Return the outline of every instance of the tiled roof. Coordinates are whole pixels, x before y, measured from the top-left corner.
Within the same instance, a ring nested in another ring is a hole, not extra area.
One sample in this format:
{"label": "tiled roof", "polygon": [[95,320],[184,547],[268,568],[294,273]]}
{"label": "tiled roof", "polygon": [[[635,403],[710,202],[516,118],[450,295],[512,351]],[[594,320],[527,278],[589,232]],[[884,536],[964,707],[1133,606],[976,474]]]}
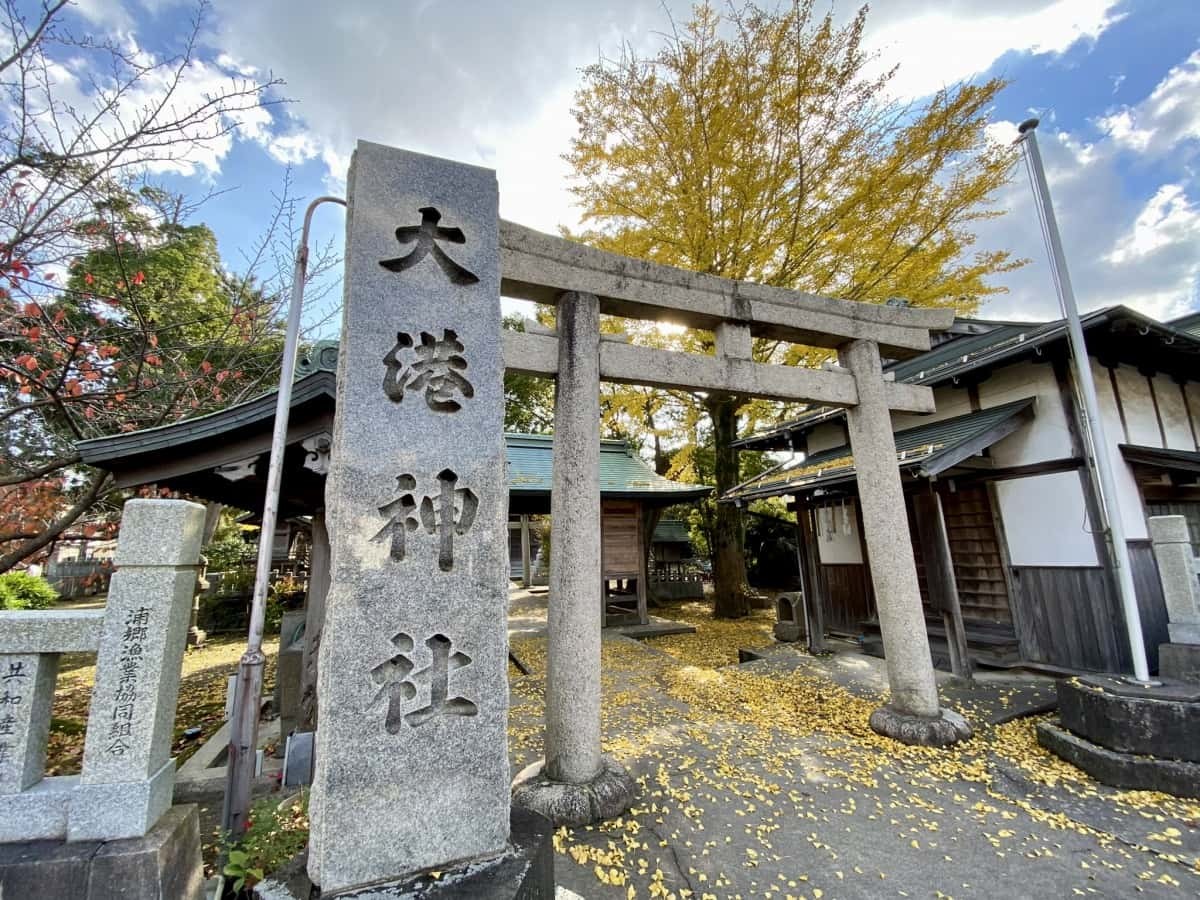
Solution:
{"label": "tiled roof", "polygon": [[[705,496],[713,490],[707,486],[677,482],[658,475],[633,452],[624,440],[602,440],[600,451],[600,478],[602,494],[612,497],[635,497],[648,495],[677,497],[681,501]],[[510,434],[506,438],[510,492],[517,493],[549,494],[552,484],[552,459],[553,437],[549,435]]]}
{"label": "tiled roof", "polygon": [[[1024,418],[1031,415],[1034,399],[1028,398],[998,406],[896,432],[895,437],[898,462],[902,470],[917,470],[923,474],[932,474],[943,470],[964,454],[971,455],[981,449],[978,445],[989,440],[994,442],[1019,427]],[[790,466],[768,471],[757,478],[727,493],[723,500],[745,500],[809,490],[816,486],[852,480],[856,475],[850,447],[843,445],[816,453]]]}
{"label": "tiled roof", "polygon": [[690,543],[690,537],[687,525],[681,521],[672,519],[660,521],[654,530],[653,543]]}
{"label": "tiled roof", "polygon": [[[1042,323],[999,322],[959,319],[955,326],[981,330],[943,341],[929,351],[911,359],[889,365],[885,370],[899,382],[931,386],[945,383],[968,372],[1005,362],[1025,354],[1033,354],[1041,347],[1066,338],[1067,330],[1065,319]],[[1122,306],[1114,306],[1083,315],[1081,323],[1085,330],[1117,321],[1125,322],[1148,334],[1158,334],[1166,344],[1200,356],[1200,313],[1164,324]],[[845,411],[829,407],[817,407],[797,418],[735,442],[735,446],[744,449],[785,449],[790,446],[789,435],[804,433],[821,422],[840,418]]]}

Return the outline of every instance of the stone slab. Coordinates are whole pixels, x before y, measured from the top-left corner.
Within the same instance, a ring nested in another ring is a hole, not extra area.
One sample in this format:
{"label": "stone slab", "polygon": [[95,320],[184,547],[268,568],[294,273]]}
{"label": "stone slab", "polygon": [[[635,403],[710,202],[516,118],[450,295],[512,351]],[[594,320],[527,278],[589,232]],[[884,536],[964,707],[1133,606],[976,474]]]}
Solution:
{"label": "stone slab", "polygon": [[59,776],[46,778],[19,794],[0,796],[0,844],[39,840],[62,839],[66,837],[70,798],[78,786],[79,776]]}
{"label": "stone slab", "polygon": [[1193,684],[1200,685],[1200,644],[1163,643],[1159,647],[1159,676]]}
{"label": "stone slab", "polygon": [[81,784],[71,797],[69,810],[68,837],[70,841],[93,840],[108,840],[137,837],[148,832],[163,813],[171,806],[174,786],[175,762],[171,758],[150,779],[127,782]]}
{"label": "stone slab", "polygon": [[16,794],[42,779],[59,657],[55,654],[0,654],[0,795]]}
{"label": "stone slab", "polygon": [[1163,759],[1112,750],[1092,742],[1064,728],[1057,722],[1038,722],[1037,735],[1040,744],[1101,782],[1116,787],[1135,790],[1158,791],[1182,797],[1200,797],[1200,763]]}
{"label": "stone slab", "polygon": [[1187,644],[1200,646],[1200,623],[1181,621],[1171,621],[1168,625],[1168,631],[1171,642],[1179,644]]}
{"label": "stone slab", "polygon": [[696,633],[696,627],[687,623],[652,616],[646,624],[635,624],[614,626],[602,630],[606,633],[615,633],[630,638],[639,640],[674,635]]}
{"label": "stone slab", "polygon": [[198,562],[203,536],[205,507],[188,501],[135,499],[127,502],[123,508],[118,545],[113,561],[116,568],[140,566],[195,566]]}
{"label": "stone slab", "polygon": [[497,222],[498,190],[493,171],[360,141],[349,178],[345,282],[337,403],[326,495],[331,579],[320,643],[316,764],[310,810],[309,874],[326,891],[343,890],[501,852],[508,837],[510,772],[507,754],[507,524]]}
{"label": "stone slab", "polygon": [[195,806],[171,808],[148,834],[134,839],[104,842],[90,841],[67,843],[60,841],[36,841],[0,845],[0,898],[59,898],[80,900],[202,900],[203,871],[200,853],[199,817]]}
{"label": "stone slab", "polygon": [[1161,687],[1149,689],[1106,676],[1089,676],[1062,680],[1057,685],[1060,719],[1064,727],[1091,742],[1117,752],[1200,763],[1200,692],[1195,685],[1168,682]]}
{"label": "stone slab", "polygon": [[0,610],[0,654],[13,653],[43,653],[94,652],[98,649],[105,613],[105,609],[87,609],[83,610]]}
{"label": "stone slab", "polygon": [[260,884],[257,888],[263,897],[284,900],[305,900],[336,897],[340,900],[400,900],[404,898],[427,898],[431,900],[551,900],[555,895],[553,829],[548,820],[515,806],[511,813],[509,842],[503,853],[489,860],[440,870],[439,878],[422,875],[390,884],[335,894],[321,892],[312,895],[312,885],[305,872],[304,854]]}

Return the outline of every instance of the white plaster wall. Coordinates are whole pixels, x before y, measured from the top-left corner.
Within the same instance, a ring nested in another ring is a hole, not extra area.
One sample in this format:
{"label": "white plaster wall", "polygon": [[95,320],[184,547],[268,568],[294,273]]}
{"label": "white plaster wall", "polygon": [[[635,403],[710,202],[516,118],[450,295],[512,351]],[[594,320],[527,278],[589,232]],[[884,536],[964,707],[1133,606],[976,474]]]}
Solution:
{"label": "white plaster wall", "polygon": [[971,411],[969,396],[965,388],[945,385],[934,388],[935,412],[930,414],[921,414],[897,412],[892,413],[893,431],[900,431],[967,414]]}
{"label": "white plaster wall", "polygon": [[846,445],[846,436],[844,428],[844,419],[838,421],[820,425],[813,429],[807,436],[808,455],[812,455],[825,450]]}
{"label": "white plaster wall", "polygon": [[[1092,369],[1103,423],[1108,441],[1108,452],[1113,465],[1119,506],[1127,540],[1145,539],[1149,536],[1140,494],[1131,470],[1124,460],[1118,445],[1131,442],[1127,440],[1122,425],[1107,370],[1091,357]],[[1122,403],[1128,418],[1129,406],[1123,394]],[[1156,440],[1151,446],[1157,446],[1161,442]],[[1150,403],[1147,390],[1146,403]],[[1153,417],[1152,404],[1149,414]]]}
{"label": "white plaster wall", "polygon": [[1108,370],[1102,366],[1092,357],[1090,362],[1103,424],[1108,438],[1115,444],[1126,442],[1124,430],[1111,386]]}
{"label": "white plaster wall", "polygon": [[[817,537],[820,561],[824,564],[861,564],[863,560],[857,520],[856,508],[853,501],[846,500],[844,513],[841,504],[835,504],[832,508],[818,509],[817,514],[819,533]],[[836,524],[836,534],[830,526],[831,518]]]}
{"label": "white plaster wall", "polygon": [[1195,425],[1197,435],[1200,435],[1200,382],[1194,381],[1189,381],[1185,387],[1193,425]]}
{"label": "white plaster wall", "polygon": [[1188,419],[1188,411],[1184,402],[1183,387],[1172,378],[1159,374],[1154,378],[1154,388],[1169,449],[1192,451],[1196,449]]}
{"label": "white plaster wall", "polygon": [[1035,397],[1034,420],[994,445],[990,452],[996,466],[1017,466],[1070,457],[1072,453],[1069,427],[1052,368],[1048,365],[1024,362],[1000,369],[979,386],[980,405],[984,408],[991,408],[1029,397]]}
{"label": "white plaster wall", "polygon": [[1146,377],[1130,366],[1122,365],[1115,370],[1121,405],[1125,416],[1129,443],[1143,446],[1162,447],[1162,438],[1149,383]]}
{"label": "white plaster wall", "polygon": [[1078,472],[1071,471],[996,482],[995,488],[1006,535],[1011,563],[1015,566],[1098,566],[1090,524],[1087,520],[1085,500]]}

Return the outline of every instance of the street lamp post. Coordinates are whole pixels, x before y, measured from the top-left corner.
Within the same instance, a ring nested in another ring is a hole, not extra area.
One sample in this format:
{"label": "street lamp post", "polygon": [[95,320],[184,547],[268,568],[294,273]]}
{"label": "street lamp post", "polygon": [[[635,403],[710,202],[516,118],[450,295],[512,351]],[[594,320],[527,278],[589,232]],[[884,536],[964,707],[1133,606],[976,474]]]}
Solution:
{"label": "street lamp post", "polygon": [[321,196],[312,201],[306,209],[299,246],[297,251],[281,367],[258,552],[247,647],[239,663],[232,720],[222,821],[223,829],[236,838],[245,830],[257,753],[258,726],[265,659],[262,649],[266,600],[271,564],[273,536],[277,519],[282,469],[287,434],[308,259],[308,242],[311,219],[316,207],[327,201],[346,206],[346,201],[332,196]]}
{"label": "street lamp post", "polygon": [[1066,319],[1076,379],[1082,402],[1080,410],[1090,474],[1098,488],[1101,523],[1095,523],[1102,528],[1108,543],[1129,642],[1135,678],[1140,683],[1150,683],[1150,678],[1136,594],[1111,457],[1112,447],[1107,440],[1078,311],[1035,132],[1039,120],[1032,118],[1020,124],[1018,141],[1024,149],[1043,226],[1060,303]]}

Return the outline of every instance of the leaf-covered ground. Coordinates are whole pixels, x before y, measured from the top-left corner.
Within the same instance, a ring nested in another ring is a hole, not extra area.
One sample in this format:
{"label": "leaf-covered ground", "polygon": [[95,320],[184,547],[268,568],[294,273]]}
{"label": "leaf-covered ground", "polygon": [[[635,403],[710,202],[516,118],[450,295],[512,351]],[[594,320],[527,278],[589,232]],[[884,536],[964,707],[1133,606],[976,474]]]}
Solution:
{"label": "leaf-covered ground", "polygon": [[[738,648],[770,644],[771,613],[767,610],[735,622],[714,621],[703,604],[687,604],[662,614],[697,624],[698,633],[637,643],[619,638],[604,643],[604,749],[624,764],[638,780],[641,796],[628,816],[593,828],[560,829],[556,836],[558,881],[584,897],[736,898],[1081,896],[1193,896],[1200,892],[1200,805],[1156,794],[1110,790],[1037,746],[1032,718],[979,728],[976,738],[949,751],[904,746],[871,732],[866,719],[883,697],[845,689],[810,670],[784,673],[736,666]],[[531,634],[513,637],[514,650],[532,670],[528,677],[511,670],[514,700],[510,731],[515,769],[540,757],[545,638]]]}
{"label": "leaf-covered ground", "polygon": [[[223,635],[210,638],[202,649],[189,648],[184,655],[172,749],[179,765],[186,761],[201,743],[219,729],[223,721],[227,677],[235,672],[245,645],[245,635]],[[95,676],[95,654],[64,654],[61,658],[53,710],[47,761],[47,773],[53,775],[74,774],[80,772],[89,701]],[[263,642],[268,660],[264,678],[269,692],[274,682],[275,657],[279,640],[275,638]],[[181,733],[190,727],[201,727],[201,737],[185,740]]]}
{"label": "leaf-covered ground", "polygon": [[[641,789],[637,804],[617,822],[556,832],[558,883],[587,898],[740,898],[1143,896],[1200,895],[1200,805],[1157,794],[1109,790],[1037,746],[1032,718],[978,728],[977,737],[949,751],[906,747],[872,733],[866,719],[883,697],[864,689],[847,690],[814,668],[778,672],[759,665],[736,667],[738,648],[770,645],[772,614],[764,610],[732,623],[712,619],[705,603],[675,605],[662,614],[697,625],[698,632],[641,642],[606,638],[603,650],[603,748],[630,769]],[[540,757],[545,667],[545,595],[524,598],[514,607],[512,649],[532,671],[526,677],[511,666],[510,746],[514,771]],[[199,724],[207,737],[221,724],[225,678],[234,671],[243,646],[240,638],[216,639],[185,657],[174,751],[183,758],[199,743],[180,739],[181,729]],[[67,657],[59,681],[49,763],[52,773],[77,771],[93,666],[87,657]],[[968,701],[962,710],[980,726],[978,711]]]}

